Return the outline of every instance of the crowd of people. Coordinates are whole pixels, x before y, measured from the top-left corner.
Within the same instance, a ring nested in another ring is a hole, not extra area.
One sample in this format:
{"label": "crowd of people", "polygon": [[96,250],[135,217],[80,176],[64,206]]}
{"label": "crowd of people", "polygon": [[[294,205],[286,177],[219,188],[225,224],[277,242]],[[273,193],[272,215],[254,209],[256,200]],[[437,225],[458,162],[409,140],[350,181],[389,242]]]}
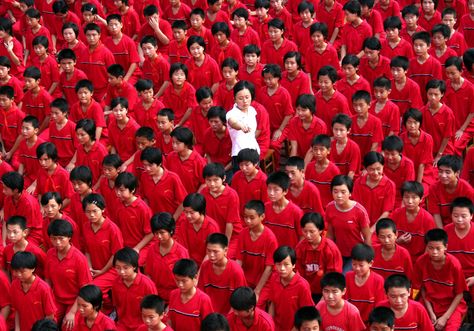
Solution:
{"label": "crowd of people", "polygon": [[0,254],[0,331],[58,330],[181,331],[211,331],[458,330],[466,320],[474,293],[474,148],[470,148],[474,134],[474,0],[302,0],[4,0],[0,2],[0,204],[2,220]]}

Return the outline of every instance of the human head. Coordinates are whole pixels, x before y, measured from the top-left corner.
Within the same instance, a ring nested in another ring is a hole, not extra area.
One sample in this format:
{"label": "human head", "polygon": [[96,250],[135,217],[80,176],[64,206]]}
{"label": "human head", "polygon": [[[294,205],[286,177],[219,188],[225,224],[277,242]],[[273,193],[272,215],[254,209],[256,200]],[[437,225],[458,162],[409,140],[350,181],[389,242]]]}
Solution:
{"label": "human head", "polygon": [[132,248],[128,247],[124,247],[116,252],[114,255],[113,260],[113,265],[117,267],[117,263],[120,262],[125,265],[133,267],[134,271],[134,272],[138,272],[138,262],[139,256],[137,252]]}
{"label": "human head", "polygon": [[298,331],[302,331],[302,327],[307,325],[312,327],[315,322],[320,328],[322,325],[322,320],[321,316],[319,312],[315,306],[303,306],[298,309],[295,314],[294,319],[294,326]]}
{"label": "human head", "polygon": [[72,238],[73,234],[73,228],[70,222],[67,221],[63,219],[56,219],[51,222],[48,226],[47,232],[49,237],[54,236],[58,236],[63,237]]}
{"label": "human head", "polygon": [[197,276],[198,271],[198,267],[195,261],[190,259],[179,259],[175,264],[172,270],[173,274],[179,276],[195,279]]}
{"label": "human head", "polygon": [[17,193],[21,193],[23,191],[24,187],[24,180],[22,175],[17,172],[13,171],[12,172],[8,172],[2,175],[1,180],[4,186],[10,189],[14,192],[17,191]]}
{"label": "human head", "polygon": [[174,235],[175,230],[176,226],[176,223],[171,214],[167,212],[159,212],[161,213],[154,214],[151,219],[150,222],[152,232],[156,234],[158,231],[163,230],[167,231],[170,235]]}
{"label": "human head", "polygon": [[388,327],[390,330],[394,330],[395,318],[395,314],[390,308],[386,307],[376,307],[370,312],[369,317],[369,331],[376,331],[387,330],[384,328]]}
{"label": "human head", "polygon": [[219,313],[214,312],[209,314],[202,320],[200,328],[200,331],[230,331],[229,323],[228,322],[225,316]]}
{"label": "human head", "polygon": [[101,309],[102,305],[102,292],[98,286],[91,284],[90,285],[86,285],[80,288],[78,296],[81,298],[86,302],[91,304],[95,311],[97,311],[97,312]]}

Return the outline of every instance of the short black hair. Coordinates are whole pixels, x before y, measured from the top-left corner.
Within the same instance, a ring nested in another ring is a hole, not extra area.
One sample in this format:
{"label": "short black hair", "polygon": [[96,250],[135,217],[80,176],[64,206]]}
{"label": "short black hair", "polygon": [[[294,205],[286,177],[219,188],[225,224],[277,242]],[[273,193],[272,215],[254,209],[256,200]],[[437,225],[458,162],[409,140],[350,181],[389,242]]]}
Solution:
{"label": "short black hair", "polygon": [[351,252],[351,256],[352,260],[357,261],[365,261],[369,263],[373,261],[375,256],[374,250],[371,246],[364,243],[358,243],[352,248]]}
{"label": "short black hair", "polygon": [[203,169],[203,178],[205,179],[209,177],[216,176],[222,179],[223,180],[225,180],[226,174],[224,166],[220,163],[208,163]]}
{"label": "short black hair", "polygon": [[284,172],[280,171],[272,173],[268,176],[266,182],[267,186],[271,184],[277,185],[285,191],[289,190],[290,184],[290,179],[288,175]]}
{"label": "short black hair", "polygon": [[206,239],[206,244],[210,244],[213,245],[215,244],[220,246],[224,249],[228,247],[229,242],[227,237],[225,234],[216,232],[216,233],[209,234]]}
{"label": "short black hair", "polygon": [[24,188],[24,179],[23,177],[20,173],[13,171],[6,173],[2,175],[1,180],[4,186],[7,187],[13,191],[18,189],[18,192],[22,192]]}
{"label": "short black hair", "polygon": [[48,155],[46,156],[55,162],[56,162],[58,158],[58,152],[55,144],[50,142],[44,142],[39,145],[36,150],[36,155],[39,160],[43,155]]}
{"label": "short black hair", "polygon": [[159,166],[163,165],[162,164],[163,157],[162,153],[160,149],[155,147],[146,147],[142,152],[140,156],[140,160],[142,161],[146,161],[151,164],[155,164]]}
{"label": "short black hair", "polygon": [[296,263],[296,253],[294,249],[292,247],[288,246],[281,246],[277,248],[273,254],[273,259],[274,263],[279,263],[281,262],[288,257],[290,257],[291,262],[294,266]]}
{"label": "short black hair", "polygon": [[142,309],[150,309],[154,310],[157,314],[161,315],[164,314],[166,305],[164,300],[159,296],[154,294],[152,294],[145,296],[142,300],[139,307]]}
{"label": "short black hair", "polygon": [[310,223],[315,225],[318,230],[322,231],[325,229],[324,220],[321,214],[317,212],[306,212],[302,217],[300,221],[301,228],[304,228],[305,225]]}
{"label": "short black hair", "polygon": [[388,292],[390,288],[404,288],[408,290],[409,291],[411,287],[411,283],[409,279],[406,275],[402,274],[393,274],[386,278],[386,279],[384,283],[384,288],[386,293]]}
{"label": "short black hair", "polygon": [[124,247],[116,252],[114,255],[113,260],[113,264],[115,267],[116,262],[121,262],[132,266],[135,272],[138,272],[138,266],[139,256],[137,252],[132,248],[128,247]]}
{"label": "short black hair", "polygon": [[188,277],[192,279],[196,278],[198,271],[198,267],[195,261],[190,259],[179,259],[175,264],[172,270],[173,274],[178,276],[187,277]]}
{"label": "short black hair", "polygon": [[198,193],[191,193],[187,195],[183,201],[183,206],[184,208],[189,207],[193,210],[200,213],[201,215],[205,215],[206,213],[206,200],[202,194]]}
{"label": "short black hair", "polygon": [[92,187],[92,173],[89,167],[81,165],[77,166],[73,169],[72,170],[70,174],[70,180],[73,181],[77,180],[85,183],[90,187]]}
{"label": "short black hair", "polygon": [[63,219],[55,219],[48,225],[48,229],[47,230],[48,236],[61,236],[65,237],[72,238],[73,234],[73,228],[71,223]]}
{"label": "short black hair", "polygon": [[232,293],[230,297],[230,304],[233,310],[242,311],[247,311],[251,309],[256,307],[257,302],[255,293],[253,289],[244,285],[243,287],[239,287],[235,289]]}
{"label": "short black hair", "polygon": [[343,274],[339,272],[327,272],[322,278],[320,282],[320,286],[322,290],[326,287],[334,287],[339,289],[343,292],[346,287],[346,283],[345,278]]}
{"label": "short black hair", "polygon": [[338,186],[345,185],[348,189],[351,194],[352,192],[354,183],[353,181],[349,176],[345,175],[337,175],[332,178],[330,186],[332,191],[332,189],[336,186]]}
{"label": "short black hair", "polygon": [[393,311],[389,308],[380,306],[382,307],[377,307],[373,309],[370,313],[368,318],[369,320],[369,325],[374,324],[372,323],[386,324],[389,328],[393,329],[395,322],[395,315]]}
{"label": "short black hair", "polygon": [[317,321],[320,327],[322,324],[322,320],[321,316],[319,312],[316,308],[315,306],[303,306],[298,309],[295,314],[294,319],[294,325],[297,330],[299,330],[302,326],[304,322],[309,321]]}
{"label": "short black hair", "polygon": [[388,136],[383,140],[382,145],[382,151],[396,151],[400,153],[402,153],[403,149],[404,146],[403,141],[400,137],[395,135],[390,135],[392,136]]}
{"label": "short black hair", "polygon": [[459,156],[455,155],[451,155],[449,154],[447,155],[443,155],[440,159],[437,164],[437,167],[440,168],[441,166],[449,168],[453,171],[456,172],[460,172],[462,168],[462,160]]}
{"label": "short black hair", "polygon": [[395,223],[392,219],[388,218],[382,218],[377,221],[375,231],[376,229],[376,234],[378,235],[381,230],[386,229],[391,229],[396,235],[397,231],[396,225]]}
{"label": "short black hair", "polygon": [[248,200],[250,201],[246,202],[244,208],[247,209],[256,211],[256,213],[260,216],[264,214],[265,212],[265,204],[260,200]]}
{"label": "short black hair", "polygon": [[151,219],[150,222],[151,229],[153,233],[157,233],[160,230],[164,230],[170,233],[170,235],[174,235],[174,234],[176,227],[176,223],[173,217],[170,213],[166,212],[159,212],[161,213],[154,214]]}
{"label": "short black hair", "polygon": [[92,193],[88,195],[82,200],[82,205],[84,212],[86,208],[86,207],[91,204],[97,206],[99,209],[104,210],[106,206],[105,201],[105,200],[102,195],[96,193]]}
{"label": "short black hair", "polygon": [[474,206],[471,200],[467,197],[456,197],[451,203],[450,207],[450,211],[452,212],[454,208],[466,208],[468,209],[470,214],[473,215],[474,213]]}
{"label": "short black hair", "polygon": [[36,269],[37,265],[37,259],[35,255],[31,252],[25,251],[18,251],[13,255],[10,266],[12,270],[27,269]]}
{"label": "short black hair", "polygon": [[422,199],[424,195],[424,188],[422,184],[417,181],[405,181],[402,185],[400,190],[401,192],[402,197],[406,191],[408,193],[413,193],[419,196],[420,199]]}
{"label": "short black hair", "polygon": [[248,161],[249,162],[253,163],[254,165],[258,165],[260,160],[260,158],[259,154],[256,149],[245,148],[241,150],[240,150],[237,156],[237,162],[239,163]]}
{"label": "short black hair", "polygon": [[330,149],[331,142],[331,138],[328,135],[324,134],[319,134],[321,135],[316,135],[312,140],[311,146],[313,147],[316,146],[322,146],[328,149]]}
{"label": "short black hair", "polygon": [[132,192],[133,192],[137,189],[138,185],[138,180],[136,176],[133,173],[129,172],[123,172],[119,174],[115,180],[115,188],[119,188],[123,186],[124,188],[128,189]]}
{"label": "short black hair", "polygon": [[93,306],[94,310],[98,311],[101,309],[102,305],[102,299],[103,301],[102,292],[101,290],[98,286],[91,284],[82,287],[79,291],[79,292],[78,296]]}
{"label": "short black hair", "polygon": [[226,317],[219,313],[215,312],[209,314],[202,320],[200,328],[200,331],[230,331],[230,327]]}
{"label": "short black hair", "polygon": [[448,236],[445,230],[438,228],[434,228],[436,229],[431,229],[426,232],[425,235],[424,240],[425,238],[425,244],[427,244],[434,241],[438,242],[442,242],[444,246],[446,246],[448,242]]}

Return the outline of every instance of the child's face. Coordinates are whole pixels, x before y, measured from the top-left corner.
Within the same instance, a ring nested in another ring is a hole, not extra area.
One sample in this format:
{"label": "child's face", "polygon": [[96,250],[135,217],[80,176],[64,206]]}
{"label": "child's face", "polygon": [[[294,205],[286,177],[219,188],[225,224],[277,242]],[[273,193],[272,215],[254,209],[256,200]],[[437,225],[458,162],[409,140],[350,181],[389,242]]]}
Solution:
{"label": "child's face", "polygon": [[89,30],[85,33],[88,45],[92,46],[96,46],[99,42],[100,38],[100,34],[97,31],[93,30]]}
{"label": "child's face", "polygon": [[199,15],[193,14],[195,15],[191,15],[190,20],[190,21],[192,28],[196,29],[200,29],[204,23],[204,19]]}
{"label": "child's face", "polygon": [[118,105],[112,109],[113,114],[115,118],[118,122],[126,120],[127,118],[128,109],[123,107],[122,105]]}
{"label": "child's face", "polygon": [[364,17],[369,17],[370,15],[370,10],[368,6],[364,5],[362,6],[361,7],[361,16]]}
{"label": "child's face", "polygon": [[416,135],[419,131],[420,127],[420,122],[419,122],[413,118],[408,118],[406,122],[405,123],[405,128],[406,128],[408,133],[412,135]]}
{"label": "child's face", "polygon": [[153,176],[157,174],[160,169],[160,166],[155,163],[151,163],[145,160],[142,161],[142,162],[145,172],[151,176]]}
{"label": "child's face", "polygon": [[92,142],[91,138],[88,133],[81,128],[80,128],[76,130],[76,136],[78,140],[79,144],[84,145]]}
{"label": "child's face", "polygon": [[189,51],[192,57],[196,59],[197,59],[201,58],[204,54],[204,48],[200,45],[197,43],[192,43],[194,44],[190,45]]}
{"label": "child's face", "polygon": [[270,0],[270,5],[274,10],[278,11],[282,9],[283,7],[283,1],[281,0]]}
{"label": "child's face", "polygon": [[252,67],[256,66],[256,65],[259,61],[259,57],[254,53],[248,53],[244,55],[244,59],[247,66]]}
{"label": "child's face", "polygon": [[399,67],[392,67],[391,70],[392,75],[396,83],[400,81],[406,77],[406,72],[403,68]]}
{"label": "child's face", "polygon": [[115,179],[118,175],[118,169],[113,166],[109,165],[103,165],[102,169],[104,177],[109,180],[111,180]]}
{"label": "child's face", "polygon": [[224,67],[222,70],[222,75],[225,80],[229,82],[232,82],[236,80],[238,72],[236,71],[232,68],[228,67]]}
{"label": "child's face", "polygon": [[39,20],[36,18],[31,17],[27,16],[26,17],[26,23],[30,28],[37,27],[39,24]]}
{"label": "child's face", "polygon": [[417,210],[420,204],[421,200],[421,198],[416,193],[412,192],[404,192],[402,197],[403,203],[406,208],[407,211],[412,212]]}
{"label": "child's face", "polygon": [[376,162],[366,167],[366,169],[368,176],[369,179],[374,182],[377,182],[381,180],[383,176],[383,170],[384,166],[380,163],[378,162]]}
{"label": "child's face", "polygon": [[221,11],[222,5],[222,0],[218,0],[220,1],[217,1],[213,4],[208,7],[208,9],[210,9],[213,13],[214,11],[214,13],[219,11],[220,9]]}
{"label": "child's face", "polygon": [[267,185],[267,191],[268,197],[271,202],[277,202],[284,198],[287,192],[287,191],[275,184],[271,183]]}
{"label": "child's face", "polygon": [[386,34],[388,40],[391,41],[397,40],[397,39],[399,36],[399,30],[396,28],[389,28],[385,30]]}
{"label": "child's face", "polygon": [[474,0],[469,0],[468,3],[468,9],[470,13],[474,13]]}
{"label": "child's face", "polygon": [[348,23],[352,23],[353,22],[358,18],[357,14],[353,13],[350,13],[350,12],[346,10],[344,11],[345,15],[345,19]]}
{"label": "child's face", "polygon": [[173,125],[173,124],[169,119],[167,116],[163,116],[159,115],[157,117],[157,124],[160,131],[164,132],[168,132],[172,129]]}
{"label": "child's face", "polygon": [[184,207],[183,212],[186,218],[189,222],[191,225],[198,224],[201,222],[201,214],[197,211],[194,210],[190,207]]}
{"label": "child's face", "polygon": [[327,286],[322,289],[322,293],[324,301],[328,307],[332,308],[336,308],[340,305],[346,290],[342,290],[336,287],[331,286]]}
{"label": "child's face", "polygon": [[41,167],[46,170],[50,170],[54,168],[55,164],[55,163],[52,158],[50,158],[47,154],[43,154],[38,160]]}
{"label": "child's face", "polygon": [[239,30],[245,28],[247,23],[246,19],[244,17],[234,16],[234,27]]}
{"label": "child's face", "polygon": [[447,75],[448,80],[454,81],[458,81],[461,77],[461,73],[456,66],[452,65],[453,66],[446,67],[445,71],[446,77]]}
{"label": "child's face", "polygon": [[71,28],[66,28],[68,29],[64,29],[62,33],[63,35],[64,40],[68,43],[71,43],[75,41],[77,37],[73,29]]}
{"label": "child's face", "polygon": [[354,76],[357,72],[357,68],[350,64],[345,64],[347,65],[343,65],[342,68],[344,72],[345,76],[349,78]]}
{"label": "child's face", "polygon": [[239,168],[243,173],[245,176],[249,177],[255,174],[257,170],[256,165],[249,161],[244,161],[239,163]]}
{"label": "child's face", "polygon": [[124,281],[131,281],[133,280],[136,273],[132,265],[121,261],[116,260],[114,267],[117,272],[117,273],[122,279]]}
{"label": "child's face", "polygon": [[14,244],[18,242],[24,238],[26,238],[27,233],[18,225],[7,225],[7,237],[10,242]]}
{"label": "child's face", "polygon": [[417,15],[412,14],[408,14],[404,16],[405,24],[406,22],[407,27],[413,28],[417,25],[418,17]]}
{"label": "child's face", "polygon": [[235,101],[238,108],[242,110],[246,110],[251,105],[252,99],[251,92],[247,89],[243,89],[236,93],[235,97]]}
{"label": "child's face", "polygon": [[309,321],[303,321],[300,328],[299,327],[298,331],[318,331],[320,330],[320,326],[318,321],[316,320],[313,320]]}
{"label": "child's face", "polygon": [[321,32],[317,31],[311,35],[311,39],[316,47],[320,47],[324,42],[325,39],[323,34]]}
{"label": "child's face", "polygon": [[161,229],[155,232],[154,233],[155,238],[160,242],[160,244],[168,243],[172,237],[171,233],[168,231],[164,229]]}
{"label": "child's face", "polygon": [[87,183],[84,182],[80,180],[72,180],[72,183],[74,191],[80,195],[87,193],[90,188]]}
{"label": "child's face", "polygon": [[312,118],[312,114],[310,109],[308,108],[304,108],[300,106],[297,106],[296,109],[296,113],[300,120],[304,121]]}
{"label": "child's face", "polygon": [[119,86],[122,82],[121,77],[117,77],[110,74],[108,74],[108,82],[110,86]]}
{"label": "child's face", "polygon": [[124,3],[120,0],[115,0],[113,1],[115,6],[119,9],[123,6],[124,6]]}
{"label": "child's face", "polygon": [[370,271],[370,268],[372,264],[372,262],[353,260],[352,261],[352,267],[354,272],[356,276],[360,277],[364,277],[367,276]]}
{"label": "child's face", "polygon": [[298,69],[298,64],[295,57],[291,57],[286,59],[284,64],[285,66],[286,71],[291,74],[291,73],[295,73],[299,68]]}
{"label": "child's face", "polygon": [[313,14],[311,13],[309,9],[305,9],[304,11],[299,13],[299,15],[303,23],[307,23],[311,22],[313,18]]}
{"label": "child's face", "polygon": [[78,308],[78,310],[82,317],[86,318],[94,315],[96,311],[94,308],[92,304],[86,301],[82,298],[79,295],[77,298]]}
{"label": "child's face", "polygon": [[401,157],[401,155],[399,151],[395,150],[383,150],[383,154],[387,165],[396,166],[400,163]]}
{"label": "child's face", "polygon": [[449,185],[456,182],[459,176],[459,172],[454,172],[454,170],[446,166],[443,166],[443,165],[438,167],[438,177],[440,182],[444,185]]}
{"label": "child's face", "polygon": [[379,101],[383,102],[387,100],[390,93],[391,93],[391,89],[389,89],[382,87],[374,87],[374,95],[377,101]]}
{"label": "child's face", "polygon": [[380,51],[376,50],[373,50],[366,47],[364,50],[365,57],[370,61],[378,61]]}
{"label": "child's face", "polygon": [[441,241],[429,241],[426,245],[426,250],[432,262],[440,262],[444,261],[445,256],[447,248],[445,244]]}
{"label": "child's face", "polygon": [[248,229],[252,229],[258,226],[262,223],[264,218],[264,214],[260,215],[259,216],[257,212],[255,209],[251,209],[245,208],[244,211],[244,220],[245,224],[250,228]]}
{"label": "child's face", "polygon": [[212,244],[208,243],[206,247],[206,253],[209,260],[212,264],[215,264],[221,262],[226,256],[227,252],[227,248],[225,248],[218,244]]}
{"label": "child's face", "polygon": [[20,269],[16,269],[12,270],[12,272],[13,276],[23,283],[24,282],[29,282],[31,281],[34,274],[35,269],[21,268]]}
{"label": "child's face", "polygon": [[33,137],[33,136],[37,134],[38,130],[33,127],[32,123],[24,122],[22,124],[22,130],[21,128],[22,135],[25,139],[29,139]]}
{"label": "child's face", "polygon": [[223,130],[225,127],[224,123],[223,123],[219,117],[213,117],[215,118],[211,118],[208,120],[211,130],[214,132],[223,132]]}
{"label": "child's face", "polygon": [[88,89],[89,88],[81,87],[77,92],[78,99],[80,103],[84,104],[88,104],[91,100],[92,98],[93,92]]}
{"label": "child's face", "polygon": [[94,21],[95,17],[95,16],[92,12],[88,11],[84,11],[82,14],[83,18],[85,23],[90,23]]}
{"label": "child's face", "polygon": [[453,30],[454,26],[456,23],[456,18],[451,14],[445,14],[443,18],[442,19],[442,23],[445,24],[450,27],[451,30]]}
{"label": "child's face", "polygon": [[302,228],[302,232],[305,239],[312,245],[318,245],[321,241],[321,236],[322,232],[321,230],[317,228],[315,224],[311,222],[309,222],[305,224],[306,225]]}
{"label": "child's face", "polygon": [[439,104],[443,95],[439,89],[440,88],[430,88],[429,90],[428,88],[427,95],[428,103],[434,106]]}
{"label": "child's face", "polygon": [[155,309],[149,309],[143,308],[141,309],[142,319],[143,321],[146,326],[153,329],[160,325],[163,315],[158,314]]}
{"label": "child's face", "polygon": [[277,87],[279,82],[279,78],[278,77],[274,77],[271,73],[264,73],[263,78],[265,85],[269,88],[275,88]]}
{"label": "child's face", "polygon": [[392,331],[394,330],[393,326],[392,328],[390,327],[385,323],[383,323],[373,322],[369,327],[369,331]]}
{"label": "child's face", "polygon": [[223,179],[218,176],[212,175],[214,176],[209,176],[205,178],[205,183],[211,193],[217,194],[221,192],[222,187],[224,184],[224,179]]}
{"label": "child's face", "polygon": [[76,62],[72,59],[62,59],[60,62],[61,69],[65,72],[68,73],[73,73]]}
{"label": "child's face", "polygon": [[0,64],[0,79],[4,79],[8,76],[9,72],[9,68],[5,66],[1,66]]}
{"label": "child's face", "polygon": [[52,120],[56,122],[57,123],[62,123],[65,118],[66,120],[66,114],[65,114],[59,109],[55,107],[51,107],[51,116]]}
{"label": "child's face", "polygon": [[451,213],[451,218],[453,222],[456,229],[461,230],[465,230],[470,228],[470,224],[472,220],[473,216],[467,207],[454,207]]}
{"label": "child's face", "polygon": [[259,19],[264,19],[267,15],[268,11],[269,10],[263,7],[259,7],[261,8],[256,8],[255,13],[256,11],[256,14]]}
{"label": "child's face", "polygon": [[422,8],[423,12],[427,14],[431,14],[434,13],[435,8],[435,4],[434,4],[433,0],[423,0],[422,3]]}
{"label": "child's face", "polygon": [[379,242],[386,248],[391,249],[395,247],[395,243],[397,238],[397,236],[391,228],[387,228],[385,229],[380,229],[377,235]]}
{"label": "child's face", "polygon": [[26,90],[30,90],[35,88],[39,86],[39,80],[34,79],[36,78],[29,77],[25,77],[24,80],[24,85]]}
{"label": "child's face", "polygon": [[292,262],[290,256],[287,256],[286,258],[279,262],[275,262],[275,268],[281,279],[288,279],[293,274],[295,266]]}
{"label": "child's face", "polygon": [[280,41],[283,36],[284,31],[280,29],[273,27],[269,27],[268,30],[269,35],[270,39],[272,42],[276,42]]}
{"label": "child's face", "polygon": [[152,88],[144,90],[140,92],[139,93],[139,97],[144,101],[148,102],[152,101],[154,96],[154,92]]}
{"label": "child's face", "polygon": [[312,153],[314,158],[318,161],[322,161],[328,158],[328,157],[330,150],[324,146],[320,145],[315,145],[313,146],[312,147]]}
{"label": "child's face", "polygon": [[396,311],[404,311],[408,305],[408,301],[410,297],[410,291],[404,287],[392,287],[388,289],[387,294],[387,298],[389,302],[391,309],[392,309]]}
{"label": "child's face", "polygon": [[332,127],[333,134],[334,138],[338,141],[343,141],[347,138],[349,131],[346,126],[340,123],[334,123]]}
{"label": "child's face", "polygon": [[62,236],[57,236],[51,235],[49,238],[51,242],[51,245],[59,252],[63,252],[67,250],[70,246],[70,242],[71,238],[70,237]]}
{"label": "child's face", "polygon": [[182,153],[188,150],[187,146],[182,142],[178,140],[174,137],[172,137],[172,146],[173,150],[179,154],[180,153]]}
{"label": "child's face", "polygon": [[287,166],[289,165],[285,166],[285,171],[288,175],[290,177],[290,181],[291,185],[294,185],[299,182],[303,180],[304,182],[304,172],[303,170],[299,170],[296,166]]}
{"label": "child's face", "polygon": [[214,37],[214,38],[219,45],[225,45],[228,39],[225,33],[221,31],[219,31],[213,35]]}
{"label": "child's face", "polygon": [[87,204],[85,211],[86,216],[88,219],[92,224],[96,224],[101,222],[103,218],[103,214],[104,210],[100,209],[97,205],[93,204]]}
{"label": "child's face", "polygon": [[12,196],[14,195],[14,191],[10,188],[9,188],[5,185],[3,185],[3,194],[6,196]]}
{"label": "child's face", "polygon": [[144,43],[142,46],[142,50],[144,55],[149,58],[150,58],[154,57],[157,53],[157,47],[150,43]]}
{"label": "child's face", "polygon": [[20,2],[20,7],[19,5],[20,10],[24,13],[28,8],[27,4]]}
{"label": "child's face", "polygon": [[335,3],[335,0],[324,0],[324,2],[325,6],[330,7]]}
{"label": "child's face", "polygon": [[196,286],[197,280],[189,277],[184,276],[174,275],[174,276],[177,286],[179,289],[181,293],[187,293],[190,291]]}
{"label": "child's face", "polygon": [[173,30],[172,28],[173,34],[174,39],[178,42],[180,42],[184,40],[186,36],[186,30],[182,29],[174,28]]}
{"label": "child's face", "polygon": [[353,108],[355,112],[358,116],[363,116],[367,114],[370,106],[365,100],[359,99],[361,100],[354,100],[353,103]]}
{"label": "child's face", "polygon": [[432,43],[436,48],[441,47],[442,47],[446,44],[446,40],[442,34],[440,33],[434,33],[432,37]]}
{"label": "child's face", "polygon": [[143,150],[147,147],[153,147],[155,144],[155,140],[149,140],[145,137],[135,137],[135,141],[136,143],[137,149],[142,151]]}
{"label": "child's face", "polygon": [[49,219],[53,219],[58,216],[58,215],[60,212],[61,205],[57,203],[55,199],[50,199],[46,205],[42,205],[42,208],[44,213]]}
{"label": "child's face", "polygon": [[179,69],[179,70],[174,71],[171,78],[172,82],[175,87],[182,87],[184,84],[186,80],[186,75],[183,70]]}
{"label": "child's face", "polygon": [[321,91],[322,91],[323,94],[331,92],[333,90],[334,86],[333,86],[334,84],[330,78],[326,75],[320,75],[318,79],[318,83]]}
{"label": "child's face", "polygon": [[123,186],[119,186],[121,187],[115,187],[115,192],[119,200],[120,200],[123,202],[127,202],[134,198],[134,191],[132,191],[129,189]]}
{"label": "child's face", "polygon": [[332,196],[334,200],[337,205],[341,206],[345,204],[350,200],[351,194],[347,186],[345,185],[337,185],[339,186],[334,186],[332,189]]}
{"label": "child's face", "polygon": [[429,49],[429,45],[424,41],[419,39],[415,39],[413,44],[414,50],[416,56],[422,56],[426,55]]}

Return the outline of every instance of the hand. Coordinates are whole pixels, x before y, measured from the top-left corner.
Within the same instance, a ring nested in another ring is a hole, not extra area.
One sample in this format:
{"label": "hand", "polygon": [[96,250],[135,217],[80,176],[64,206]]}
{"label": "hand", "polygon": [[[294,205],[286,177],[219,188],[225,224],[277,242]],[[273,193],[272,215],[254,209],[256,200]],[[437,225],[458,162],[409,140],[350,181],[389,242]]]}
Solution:
{"label": "hand", "polygon": [[95,278],[101,275],[102,273],[103,275],[103,271],[101,270],[96,270],[91,268],[90,270],[91,272],[92,278]]}
{"label": "hand", "polygon": [[404,233],[404,234],[398,237],[397,240],[398,243],[407,243],[411,242],[412,237],[410,233]]}
{"label": "hand", "polygon": [[72,330],[74,326],[75,316],[75,314],[70,311],[65,316],[63,320],[63,324],[66,328],[68,330]]}
{"label": "hand", "polygon": [[127,168],[127,165],[123,164],[118,168],[118,171],[119,173],[126,172]]}
{"label": "hand", "polygon": [[469,288],[470,287],[474,285],[474,277],[470,277],[466,279],[466,284]]}
{"label": "hand", "polygon": [[4,42],[4,45],[8,52],[9,50],[9,52],[13,51],[14,44],[13,41],[7,41],[9,42]]}
{"label": "hand", "polygon": [[33,185],[33,184],[29,186],[26,190],[29,194],[33,195],[36,189],[36,185]]}
{"label": "hand", "polygon": [[456,131],[455,135],[455,139],[458,140],[460,139],[464,132],[464,130],[459,129],[461,130]]}
{"label": "hand", "polygon": [[435,330],[443,330],[445,327],[447,323],[448,318],[443,315],[444,316],[442,316],[436,320],[434,324]]}
{"label": "hand", "polygon": [[439,152],[433,162],[433,166],[436,167],[437,165],[437,163],[440,159],[442,155],[439,155]]}
{"label": "hand", "polygon": [[71,163],[69,163],[66,167],[65,169],[69,172],[70,172],[75,168],[75,164]]}
{"label": "hand", "polygon": [[153,17],[152,17],[148,19],[148,22],[151,27],[155,30],[159,30],[159,18]]}
{"label": "hand", "polygon": [[6,154],[5,152],[4,159],[8,161],[11,159],[12,155],[12,154],[11,152],[7,152]]}
{"label": "hand", "polygon": [[138,253],[140,253],[140,250],[138,248],[134,247],[133,250],[134,250]]}
{"label": "hand", "polygon": [[279,129],[278,129],[274,132],[272,140],[277,140],[281,137],[282,133],[283,132]]}
{"label": "hand", "polygon": [[245,124],[241,124],[241,130],[245,133],[251,132],[250,131],[249,125],[248,127],[246,124]]}

